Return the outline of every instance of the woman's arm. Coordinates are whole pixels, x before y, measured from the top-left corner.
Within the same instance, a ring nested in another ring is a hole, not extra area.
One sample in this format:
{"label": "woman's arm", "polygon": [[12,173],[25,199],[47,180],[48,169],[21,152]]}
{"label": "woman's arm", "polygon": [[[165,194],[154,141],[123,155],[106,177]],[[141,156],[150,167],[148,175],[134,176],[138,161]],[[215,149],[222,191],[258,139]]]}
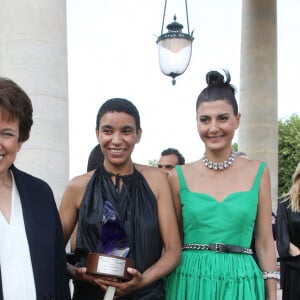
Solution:
{"label": "woman's arm", "polygon": [[[63,229],[64,237],[65,244],[67,244],[73,232],[78,220],[78,212],[83,196],[92,173],[90,172],[83,175],[74,178],[69,182],[63,195],[59,209],[59,213]],[[106,286],[99,284],[94,276],[86,275],[86,267],[77,267],[67,262],[67,267],[69,275],[72,279],[84,281],[94,285],[97,285],[105,290]]]}
{"label": "woman's arm", "polygon": [[64,192],[60,205],[59,209],[59,213],[62,225],[64,236],[65,244],[67,244],[74,229],[77,222],[78,212],[78,208],[79,198],[82,193],[79,188],[78,185],[78,179],[74,178],[76,179],[71,180],[67,186]]}
{"label": "woman's arm", "polygon": [[[271,272],[277,270],[276,261],[276,255],[275,246],[272,233],[272,214],[271,199],[270,176],[269,169],[265,167],[262,177],[260,185],[259,197],[258,206],[258,210],[256,224],[255,235],[256,251],[260,267],[263,272]],[[272,300],[276,300],[277,283],[276,279],[265,279],[266,295],[266,299]]]}
{"label": "woman's arm", "polygon": [[[154,279],[151,282],[163,277],[171,272],[175,268],[179,261],[181,256],[181,245],[179,232],[177,219],[175,209],[174,203],[169,183],[165,174],[160,174],[160,176],[155,176],[156,181],[159,186],[159,191],[157,195],[158,212],[158,216],[160,231],[164,246],[164,248],[162,256],[156,264],[155,264],[144,273],[148,276],[148,271]],[[157,279],[155,277],[158,275]]]}
{"label": "woman's arm", "polygon": [[171,189],[172,196],[174,203],[177,219],[180,234],[182,242],[183,240],[183,226],[182,209],[182,205],[180,199],[180,189],[178,175],[175,169],[173,169],[170,173],[168,177],[169,182]]}

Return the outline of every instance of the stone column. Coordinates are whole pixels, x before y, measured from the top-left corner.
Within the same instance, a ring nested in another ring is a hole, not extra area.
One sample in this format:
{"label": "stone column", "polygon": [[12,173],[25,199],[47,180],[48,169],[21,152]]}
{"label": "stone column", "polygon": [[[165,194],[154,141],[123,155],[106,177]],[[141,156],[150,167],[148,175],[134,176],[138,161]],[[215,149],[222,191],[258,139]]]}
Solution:
{"label": "stone column", "polygon": [[246,152],[249,157],[266,161],[270,169],[271,177],[272,197],[273,209],[277,207],[278,174],[278,135],[277,122],[278,118],[277,113],[277,16],[276,0],[243,0],[242,11],[241,55],[240,74],[240,109],[242,116],[238,142],[240,150]]}
{"label": "stone column", "polygon": [[29,141],[25,142],[17,157],[15,165],[24,170],[47,181],[53,189],[57,203],[59,202],[69,178],[69,147],[68,124],[68,98],[67,75],[67,39],[66,16],[66,0],[0,0],[0,76],[10,78],[19,84],[29,95],[33,103],[33,112],[34,122]]}

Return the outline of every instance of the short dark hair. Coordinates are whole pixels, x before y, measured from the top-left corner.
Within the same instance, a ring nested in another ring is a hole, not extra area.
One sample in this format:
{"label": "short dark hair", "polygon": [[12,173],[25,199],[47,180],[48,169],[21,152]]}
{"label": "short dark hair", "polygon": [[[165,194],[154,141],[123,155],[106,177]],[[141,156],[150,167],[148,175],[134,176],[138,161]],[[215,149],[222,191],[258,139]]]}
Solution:
{"label": "short dark hair", "polygon": [[185,163],[185,158],[183,156],[177,149],[173,148],[168,148],[166,149],[161,152],[161,156],[171,155],[173,154],[177,156],[178,160],[178,165],[184,165]]}
{"label": "short dark hair", "polygon": [[124,112],[128,114],[134,118],[136,125],[136,130],[140,130],[140,118],[139,113],[136,107],[133,103],[126,99],[120,98],[112,98],[103,103],[101,107],[99,109],[96,120],[96,129],[99,129],[99,124],[102,117],[102,116],[108,112]]}
{"label": "short dark hair", "polygon": [[33,123],[33,117],[32,119],[33,112],[32,103],[29,97],[26,93],[20,86],[10,79],[6,78],[0,78],[0,109],[4,108],[3,109],[7,111],[9,116],[13,119],[19,120],[19,142],[23,142],[29,139],[30,133],[31,128]]}
{"label": "short dark hair", "polygon": [[234,86],[230,84],[231,78],[230,74],[226,69],[224,72],[226,77],[225,81],[223,75],[216,71],[211,71],[207,73],[206,77],[207,87],[202,90],[197,99],[196,106],[196,111],[197,111],[201,103],[205,102],[209,102],[219,100],[225,100],[233,107],[234,115],[238,115],[238,106],[237,101],[235,95],[236,90]]}

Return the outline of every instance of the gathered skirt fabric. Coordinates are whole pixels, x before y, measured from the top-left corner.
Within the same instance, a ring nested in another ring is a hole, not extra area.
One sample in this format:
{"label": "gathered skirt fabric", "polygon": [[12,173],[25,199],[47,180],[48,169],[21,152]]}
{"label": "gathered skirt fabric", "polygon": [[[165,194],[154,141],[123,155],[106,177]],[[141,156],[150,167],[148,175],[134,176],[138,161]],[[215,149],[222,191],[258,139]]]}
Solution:
{"label": "gathered skirt fabric", "polygon": [[300,270],[291,266],[286,266],[285,271],[285,272],[282,284],[282,300],[299,300],[300,298]]}
{"label": "gathered skirt fabric", "polygon": [[262,277],[261,272],[251,255],[247,254],[219,253],[210,251],[196,250],[183,250],[181,264],[166,278],[165,283],[167,294],[167,300],[221,300],[261,300],[265,299],[264,286],[264,281]]}

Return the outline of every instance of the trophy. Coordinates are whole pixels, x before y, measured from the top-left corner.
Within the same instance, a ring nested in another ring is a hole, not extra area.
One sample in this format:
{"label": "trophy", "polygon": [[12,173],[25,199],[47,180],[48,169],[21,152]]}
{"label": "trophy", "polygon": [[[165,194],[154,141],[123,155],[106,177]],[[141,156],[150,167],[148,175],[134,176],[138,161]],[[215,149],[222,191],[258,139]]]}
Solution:
{"label": "trophy", "polygon": [[[127,267],[134,267],[134,262],[132,259],[126,258],[130,250],[129,240],[117,212],[112,205],[110,201],[104,201],[103,216],[102,222],[103,223],[101,236],[96,253],[89,253],[87,259],[87,273],[96,276],[106,276],[126,281],[131,279],[131,275],[127,271]],[[109,287],[106,294],[111,292],[114,296],[114,288]],[[109,299],[108,297],[103,299]]]}

